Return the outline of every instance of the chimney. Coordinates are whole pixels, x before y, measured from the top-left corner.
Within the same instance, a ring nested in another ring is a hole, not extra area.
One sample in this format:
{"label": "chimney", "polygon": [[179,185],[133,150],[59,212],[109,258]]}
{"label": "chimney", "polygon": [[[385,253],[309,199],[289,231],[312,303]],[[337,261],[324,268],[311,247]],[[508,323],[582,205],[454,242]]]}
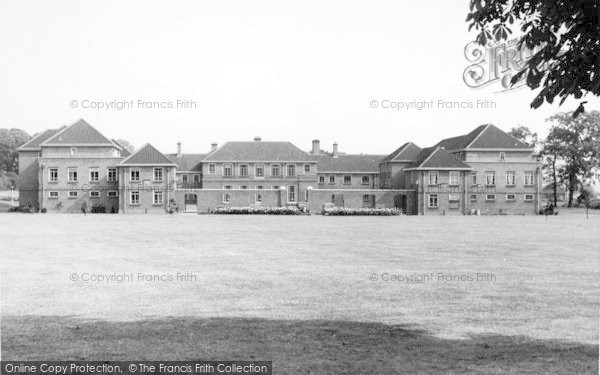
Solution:
{"label": "chimney", "polygon": [[212,144],[211,142],[211,152],[215,151],[218,147],[218,144],[213,142]]}
{"label": "chimney", "polygon": [[253,140],[256,142],[260,142],[262,140],[260,136],[255,136]]}
{"label": "chimney", "polygon": [[177,157],[180,158],[182,157],[182,153],[181,142],[177,142]]}
{"label": "chimney", "polygon": [[312,142],[312,154],[317,155],[320,153],[320,142],[318,139],[314,139]]}
{"label": "chimney", "polygon": [[338,153],[338,145],[335,141],[333,144],[333,157],[337,157],[339,156]]}

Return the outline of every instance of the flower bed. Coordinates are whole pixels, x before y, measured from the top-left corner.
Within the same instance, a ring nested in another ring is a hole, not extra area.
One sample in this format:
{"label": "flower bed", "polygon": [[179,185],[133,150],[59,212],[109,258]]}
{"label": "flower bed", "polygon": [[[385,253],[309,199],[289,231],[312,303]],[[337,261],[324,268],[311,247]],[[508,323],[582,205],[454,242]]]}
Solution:
{"label": "flower bed", "polygon": [[383,208],[362,208],[356,209],[348,208],[328,207],[324,208],[322,214],[332,216],[396,216],[401,214],[401,211],[397,209]]}
{"label": "flower bed", "polygon": [[296,207],[219,207],[211,212],[214,214],[225,214],[242,215],[246,214],[251,215],[300,215],[301,211]]}

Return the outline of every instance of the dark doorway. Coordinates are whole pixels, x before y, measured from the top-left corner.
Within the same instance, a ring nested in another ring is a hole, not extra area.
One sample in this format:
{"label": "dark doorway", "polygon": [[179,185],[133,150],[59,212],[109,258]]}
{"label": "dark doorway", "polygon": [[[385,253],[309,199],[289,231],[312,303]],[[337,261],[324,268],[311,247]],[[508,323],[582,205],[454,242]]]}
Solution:
{"label": "dark doorway", "polygon": [[185,194],[185,212],[197,212],[197,195],[195,194]]}

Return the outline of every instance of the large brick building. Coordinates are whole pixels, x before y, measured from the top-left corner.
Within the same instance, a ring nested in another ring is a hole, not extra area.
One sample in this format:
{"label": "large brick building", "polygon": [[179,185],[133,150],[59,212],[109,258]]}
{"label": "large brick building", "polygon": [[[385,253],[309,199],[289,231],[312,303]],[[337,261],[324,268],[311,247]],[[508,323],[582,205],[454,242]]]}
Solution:
{"label": "large brick building", "polygon": [[20,184],[20,203],[42,212],[79,212],[83,209],[98,212],[142,213],[165,212],[172,202],[180,212],[208,212],[222,206],[256,206],[279,207],[292,205],[318,212],[327,203],[342,207],[396,207],[409,214],[453,214],[492,213],[533,214],[539,211],[540,197],[541,166],[532,149],[493,125],[482,125],[466,135],[442,140],[433,147],[421,148],[409,141],[388,155],[347,154],[338,151],[338,145],[334,143],[332,152],[322,151],[318,140],[314,140],[310,151],[305,152],[289,142],[264,141],[258,137],[251,141],[228,142],[220,147],[213,143],[208,153],[183,153],[181,142],[177,146],[177,154],[163,154],[148,143],[131,154],[118,142],[103,135],[82,119],[69,126],[44,131],[19,148]]}

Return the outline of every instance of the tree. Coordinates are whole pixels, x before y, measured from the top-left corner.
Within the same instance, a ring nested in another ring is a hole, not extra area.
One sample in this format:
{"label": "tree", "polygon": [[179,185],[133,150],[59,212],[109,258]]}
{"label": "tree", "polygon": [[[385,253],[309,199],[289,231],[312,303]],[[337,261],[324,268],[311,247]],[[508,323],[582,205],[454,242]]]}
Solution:
{"label": "tree", "polygon": [[136,148],[127,141],[128,140],[121,139],[117,139],[116,141],[127,150],[131,153],[133,153],[135,149]]}
{"label": "tree", "polygon": [[[598,168],[600,168],[600,112],[593,111],[581,115],[575,118],[572,112],[566,113],[560,113],[551,117],[547,121],[554,123],[544,143],[544,153],[554,158],[555,174],[568,184],[569,197],[567,206],[572,208],[573,194],[581,184],[593,176],[598,174]],[[559,157],[562,163],[559,167],[556,162]],[[556,175],[553,182],[556,183]]]}
{"label": "tree", "polygon": [[[470,30],[474,27],[479,31],[476,41],[482,45],[493,39],[497,41],[507,40],[512,31],[508,26],[518,22],[524,34],[518,45],[520,50],[524,46],[531,50],[539,49],[519,72],[511,78],[511,84],[517,83],[525,74],[527,85],[533,90],[543,86],[531,103],[531,107],[535,109],[541,106],[544,102],[552,103],[557,96],[561,98],[560,105],[569,97],[580,99],[586,94],[591,93],[596,96],[600,96],[600,17],[600,6],[598,0],[571,0],[567,1],[545,0],[471,0],[469,13],[466,19]],[[586,101],[582,101],[572,115],[576,116],[584,111]]]}
{"label": "tree", "polygon": [[0,129],[0,170],[18,173],[18,155],[17,148],[21,146],[31,139],[31,136],[21,129],[13,128],[9,129]]}
{"label": "tree", "polygon": [[520,125],[521,126],[513,127],[509,132],[509,134],[520,141],[533,148],[537,147],[539,142],[537,133],[532,132],[528,127]]}

